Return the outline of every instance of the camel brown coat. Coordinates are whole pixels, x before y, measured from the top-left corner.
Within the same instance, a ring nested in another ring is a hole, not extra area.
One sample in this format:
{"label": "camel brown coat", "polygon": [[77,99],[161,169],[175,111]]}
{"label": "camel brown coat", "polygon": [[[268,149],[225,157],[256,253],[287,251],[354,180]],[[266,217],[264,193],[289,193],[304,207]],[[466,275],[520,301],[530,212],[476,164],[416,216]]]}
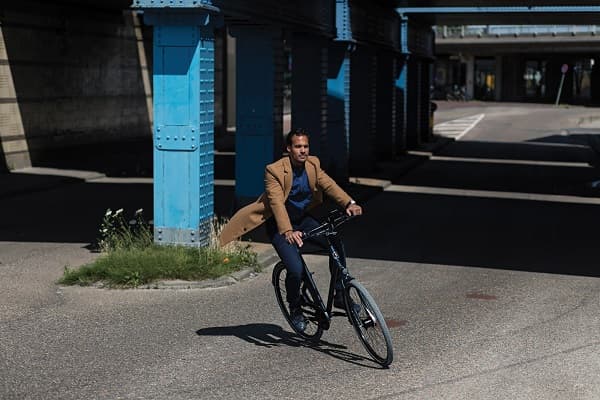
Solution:
{"label": "camel brown coat", "polygon": [[[288,156],[266,166],[265,173],[265,192],[254,202],[239,210],[224,227],[219,238],[221,246],[227,244],[261,225],[265,220],[274,215],[280,234],[293,229],[285,207],[285,203],[291,190],[293,177],[291,162]],[[350,196],[342,189],[321,169],[319,158],[310,155],[305,163],[309,186],[313,193],[312,200],[307,209],[307,211],[323,202],[323,192],[334,200],[342,207],[346,207],[351,200]]]}

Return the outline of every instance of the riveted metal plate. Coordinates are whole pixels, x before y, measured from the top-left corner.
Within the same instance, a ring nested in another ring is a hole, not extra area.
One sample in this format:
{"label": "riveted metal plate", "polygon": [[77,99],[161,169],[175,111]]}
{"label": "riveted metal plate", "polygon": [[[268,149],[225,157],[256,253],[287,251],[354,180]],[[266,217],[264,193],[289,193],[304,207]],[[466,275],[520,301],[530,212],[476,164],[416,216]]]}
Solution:
{"label": "riveted metal plate", "polygon": [[187,229],[177,228],[155,227],[154,232],[154,241],[158,244],[171,244],[200,247],[208,245],[209,233],[206,229]]}
{"label": "riveted metal plate", "polygon": [[199,145],[199,139],[198,128],[187,126],[158,126],[155,131],[154,140],[155,147],[159,150],[197,151]]}
{"label": "riveted metal plate", "polygon": [[219,8],[212,5],[212,1],[208,0],[133,0],[131,7],[136,8],[185,8],[204,9],[212,11],[219,12]]}

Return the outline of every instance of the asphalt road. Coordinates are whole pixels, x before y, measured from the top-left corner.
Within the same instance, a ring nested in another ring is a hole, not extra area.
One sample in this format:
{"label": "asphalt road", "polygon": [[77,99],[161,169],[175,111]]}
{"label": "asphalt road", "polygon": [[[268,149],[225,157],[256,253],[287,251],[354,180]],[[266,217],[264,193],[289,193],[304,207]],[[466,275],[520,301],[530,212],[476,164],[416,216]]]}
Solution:
{"label": "asphalt road", "polygon": [[[399,178],[365,203],[365,216],[348,224],[343,230],[352,273],[371,291],[392,327],[395,360],[389,369],[382,369],[370,360],[344,317],[336,318],[319,347],[311,347],[294,336],[278,310],[271,285],[269,269],[249,280],[225,288],[184,290],[108,290],[54,285],[65,265],[77,266],[97,256],[86,249],[104,205],[139,207],[152,191],[145,185],[75,183],[48,190],[2,199],[0,230],[0,399],[296,399],[305,398],[342,399],[597,399],[600,395],[600,282],[597,269],[598,193],[587,184],[599,176],[597,169],[584,166],[595,155],[585,146],[559,147],[529,142],[526,125],[521,127],[524,136],[516,135],[512,143],[489,145],[467,137],[444,148],[436,156]],[[326,259],[320,256],[308,257],[320,283],[327,277]],[[484,120],[476,127],[491,135],[495,125]],[[555,129],[568,125],[557,119]]]}

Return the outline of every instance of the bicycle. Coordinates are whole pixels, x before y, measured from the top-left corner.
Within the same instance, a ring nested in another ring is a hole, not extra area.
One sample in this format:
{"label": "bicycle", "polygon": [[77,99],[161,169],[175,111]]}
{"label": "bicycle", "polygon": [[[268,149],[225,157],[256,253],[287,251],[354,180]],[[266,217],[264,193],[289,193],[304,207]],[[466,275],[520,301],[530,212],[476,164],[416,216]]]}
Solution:
{"label": "bicycle", "polygon": [[[320,339],[324,331],[329,329],[333,315],[332,310],[335,286],[339,274],[341,274],[341,289],[343,293],[345,312],[350,323],[354,328],[363,346],[376,362],[385,367],[389,366],[393,360],[393,351],[390,333],[385,320],[379,308],[367,290],[353,277],[349,273],[346,265],[343,245],[336,229],[353,217],[335,209],[319,226],[307,232],[303,232],[303,240],[324,236],[327,240],[328,250],[334,261],[335,265],[330,281],[327,302],[327,306],[323,301],[312,275],[302,255],[301,257],[304,269],[304,278],[300,288],[301,298],[301,308],[306,320],[306,329],[302,331],[298,330],[291,321],[290,311],[286,298],[286,289],[285,285],[286,271],[285,265],[281,261],[275,265],[272,276],[272,282],[280,309],[291,327],[302,338],[317,343]],[[337,251],[333,243],[334,239],[338,242]],[[337,252],[342,251],[342,256]]]}

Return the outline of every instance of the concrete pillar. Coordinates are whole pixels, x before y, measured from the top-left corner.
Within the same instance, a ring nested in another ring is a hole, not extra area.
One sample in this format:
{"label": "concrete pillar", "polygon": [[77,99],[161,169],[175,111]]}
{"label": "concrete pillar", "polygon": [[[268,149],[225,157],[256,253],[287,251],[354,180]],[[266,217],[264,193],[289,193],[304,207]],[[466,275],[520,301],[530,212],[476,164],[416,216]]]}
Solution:
{"label": "concrete pillar", "polygon": [[264,170],[266,165],[281,157],[284,149],[282,135],[283,99],[283,78],[284,62],[282,33],[280,29],[260,26],[237,26],[231,30],[236,39],[236,164],[235,172],[236,182],[235,194],[239,203],[251,202],[264,191]]}
{"label": "concrete pillar", "polygon": [[304,128],[310,133],[310,153],[320,158],[322,165],[327,166],[329,162],[329,155],[327,129],[327,86],[328,52],[326,40],[310,34],[297,34],[293,35],[292,46],[292,128]]}
{"label": "concrete pillar", "polygon": [[594,56],[594,63],[592,67],[591,76],[591,103],[596,105],[600,104],[600,56]]}
{"label": "concrete pillar", "polygon": [[495,101],[502,101],[502,94],[503,76],[502,78],[503,70],[503,56],[496,56],[495,59]]}
{"label": "concrete pillar", "polygon": [[13,77],[1,27],[0,28],[0,62],[0,92],[0,96],[3,100],[0,104],[0,172],[7,170],[31,167],[31,162],[28,143],[26,138],[17,95],[14,84]]}
{"label": "concrete pillar", "polygon": [[154,208],[155,242],[162,244],[179,244],[194,245],[207,243],[210,224],[213,216],[213,202],[214,104],[214,19],[207,11],[198,8],[185,13],[178,13],[160,8],[145,9],[145,22],[154,26],[153,62],[154,158]]}
{"label": "concrete pillar", "polygon": [[474,99],[475,74],[475,61],[474,56],[469,55],[465,57],[466,67],[466,93],[467,99]]}

